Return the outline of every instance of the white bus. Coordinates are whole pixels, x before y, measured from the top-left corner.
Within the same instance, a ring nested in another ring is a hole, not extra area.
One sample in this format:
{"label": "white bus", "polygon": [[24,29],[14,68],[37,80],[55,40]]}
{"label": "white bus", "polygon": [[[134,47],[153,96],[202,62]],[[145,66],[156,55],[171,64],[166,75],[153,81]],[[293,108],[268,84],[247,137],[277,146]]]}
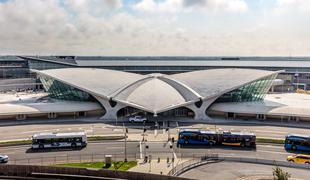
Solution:
{"label": "white bus", "polygon": [[85,132],[70,132],[66,133],[42,133],[34,134],[32,137],[32,149],[37,149],[52,148],[69,147],[73,148],[80,147],[85,147],[87,144],[87,137]]}

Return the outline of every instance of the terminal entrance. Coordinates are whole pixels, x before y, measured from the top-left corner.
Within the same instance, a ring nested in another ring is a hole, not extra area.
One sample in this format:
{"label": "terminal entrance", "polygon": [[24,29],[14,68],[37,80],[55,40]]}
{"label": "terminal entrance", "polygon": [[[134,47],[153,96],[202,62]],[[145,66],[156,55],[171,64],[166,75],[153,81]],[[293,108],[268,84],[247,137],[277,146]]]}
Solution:
{"label": "terminal entrance", "polygon": [[184,107],[181,107],[163,112],[158,114],[154,116],[154,114],[149,112],[144,111],[139,109],[127,106],[121,109],[117,112],[117,117],[120,118],[128,118],[132,116],[142,116],[147,118],[148,120],[153,121],[159,121],[174,120],[178,120],[178,118],[194,118],[195,115],[193,111],[188,108]]}
{"label": "terminal entrance", "polygon": [[153,116],[153,114],[139,109],[127,106],[128,107],[125,107],[121,109],[117,112],[117,117],[120,118],[125,118],[127,117],[139,115],[140,116],[144,116],[148,117],[149,116]]}
{"label": "terminal entrance", "polygon": [[184,107],[181,107],[174,109],[160,113],[157,116],[160,118],[169,118],[167,119],[175,118],[175,119],[184,117],[185,118],[194,118],[195,115],[193,111],[188,108]]}

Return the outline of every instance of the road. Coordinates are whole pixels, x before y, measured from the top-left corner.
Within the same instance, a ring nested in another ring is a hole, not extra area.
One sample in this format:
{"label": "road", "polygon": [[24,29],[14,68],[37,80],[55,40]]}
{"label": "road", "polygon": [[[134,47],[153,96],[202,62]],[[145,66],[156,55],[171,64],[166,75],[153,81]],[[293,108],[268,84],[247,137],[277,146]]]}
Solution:
{"label": "road", "polygon": [[[121,123],[120,126],[115,126],[115,124],[98,122],[82,122],[84,121],[68,122],[56,121],[52,123],[36,124],[15,125],[9,126],[0,126],[0,141],[16,139],[21,139],[30,138],[35,133],[44,132],[79,131],[86,131],[90,135],[98,135],[123,134],[123,127]],[[278,126],[262,125],[246,125],[242,124],[228,125],[201,124],[179,123],[171,123],[172,127],[170,133],[176,135],[179,128],[200,128],[207,129],[205,128],[213,129],[218,128],[225,130],[242,130],[251,131],[255,133],[259,137],[280,138],[284,138],[288,134],[295,133],[309,135],[310,133],[310,129],[306,128],[282,127]],[[125,123],[125,124],[129,129],[129,134],[141,134],[143,126],[138,123],[133,124]],[[154,127],[154,123],[149,123],[146,127]],[[148,133],[154,133],[154,130],[148,130]]]}
{"label": "road", "polygon": [[[164,159],[173,157],[174,153],[178,158],[191,158],[194,156],[198,157],[207,154],[214,153],[227,156],[250,157],[279,160],[286,160],[286,157],[292,153],[290,153],[285,151],[282,146],[274,145],[257,145],[257,149],[245,149],[233,147],[217,147],[199,146],[182,148],[178,148],[174,145],[173,149],[170,149],[170,145],[165,142],[147,142],[148,149],[145,150],[145,145],[139,146],[139,142],[127,142],[127,154],[130,159],[135,159],[145,155],[151,155],[155,160],[159,157]],[[81,150],[61,149],[38,151],[33,151],[29,149],[29,146],[0,147],[0,153],[9,155],[11,163],[15,163],[15,159],[17,164],[23,164],[27,163],[34,164],[40,164],[41,161],[53,163],[55,161],[60,162],[64,162],[68,159],[78,161],[81,159],[85,161],[85,158],[89,160],[103,160],[105,154],[112,154],[115,158],[122,159],[124,158],[124,141],[108,141],[104,142],[89,143],[87,147]]]}

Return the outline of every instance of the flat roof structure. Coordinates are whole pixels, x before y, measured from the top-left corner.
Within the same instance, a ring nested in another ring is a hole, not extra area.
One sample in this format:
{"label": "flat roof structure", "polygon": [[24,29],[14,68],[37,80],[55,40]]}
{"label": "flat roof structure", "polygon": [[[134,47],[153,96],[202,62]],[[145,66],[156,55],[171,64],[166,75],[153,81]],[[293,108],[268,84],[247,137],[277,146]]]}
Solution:
{"label": "flat roof structure", "polygon": [[45,63],[43,62],[54,64],[64,65],[66,67],[92,67],[110,69],[132,72],[182,72],[214,68],[245,68],[269,70],[284,70],[288,73],[310,73],[310,57],[207,57],[170,56],[172,57],[162,56],[157,57],[151,56],[142,56],[140,57],[128,56],[69,56],[23,56],[22,58],[29,60],[31,68],[36,69],[52,68],[50,65],[38,65],[38,62]]}

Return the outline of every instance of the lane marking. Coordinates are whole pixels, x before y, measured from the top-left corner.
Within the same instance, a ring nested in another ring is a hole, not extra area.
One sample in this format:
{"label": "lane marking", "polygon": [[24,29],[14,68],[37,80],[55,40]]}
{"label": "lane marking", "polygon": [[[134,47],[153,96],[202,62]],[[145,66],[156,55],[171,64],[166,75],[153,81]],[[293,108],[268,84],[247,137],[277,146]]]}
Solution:
{"label": "lane marking", "polygon": [[269,153],[276,154],[290,155],[292,153],[285,152],[281,152],[271,151],[261,150],[257,150],[257,152]]}
{"label": "lane marking", "polygon": [[140,155],[140,159],[144,158],[143,157],[142,146],[142,141],[140,141],[139,144]]}
{"label": "lane marking", "polygon": [[264,147],[265,149],[265,147],[277,149],[283,149],[284,151],[284,147],[282,146],[266,145],[256,145],[256,147]]}
{"label": "lane marking", "polygon": [[251,131],[260,132],[264,132],[278,134],[289,134],[289,132],[277,131],[273,131],[259,130],[253,130]]}

